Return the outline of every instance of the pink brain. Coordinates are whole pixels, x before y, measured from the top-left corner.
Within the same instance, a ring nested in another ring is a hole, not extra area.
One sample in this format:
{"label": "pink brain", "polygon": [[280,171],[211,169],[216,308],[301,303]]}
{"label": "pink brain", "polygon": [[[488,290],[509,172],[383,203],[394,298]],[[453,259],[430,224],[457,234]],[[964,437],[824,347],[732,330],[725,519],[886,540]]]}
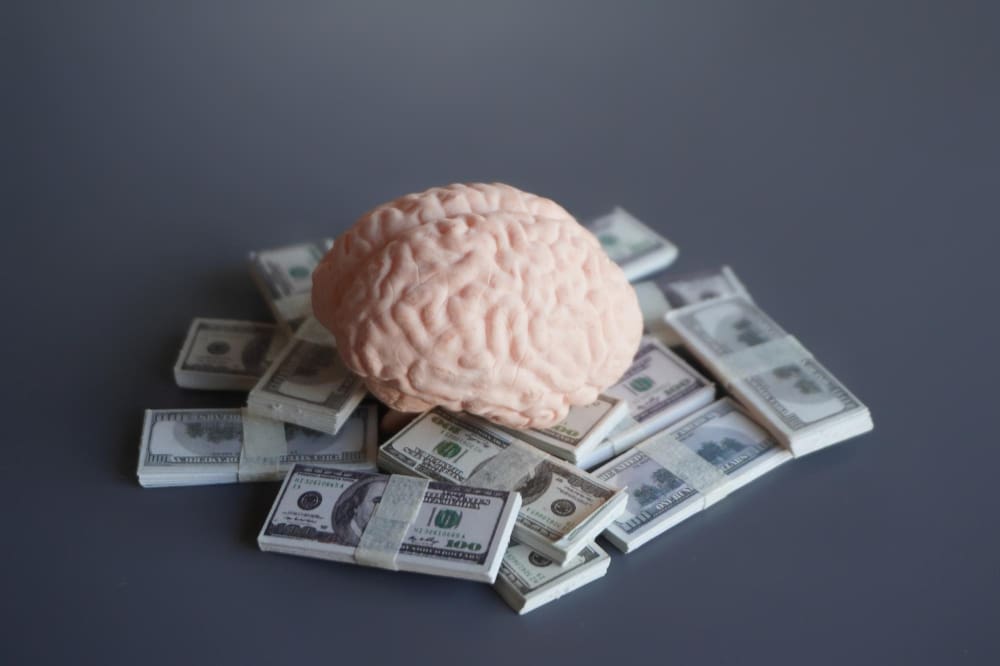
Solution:
{"label": "pink brain", "polygon": [[369,390],[390,407],[405,412],[422,411],[435,406],[477,414],[499,424],[517,428],[547,427],[562,421],[571,405],[588,403],[619,378],[631,362],[641,337],[642,321],[635,293],[618,267],[606,256],[596,239],[555,202],[500,184],[469,184],[436,188],[389,202],[366,214],[336,242],[313,275],[313,309],[318,319],[334,334],[343,361],[364,379]]}

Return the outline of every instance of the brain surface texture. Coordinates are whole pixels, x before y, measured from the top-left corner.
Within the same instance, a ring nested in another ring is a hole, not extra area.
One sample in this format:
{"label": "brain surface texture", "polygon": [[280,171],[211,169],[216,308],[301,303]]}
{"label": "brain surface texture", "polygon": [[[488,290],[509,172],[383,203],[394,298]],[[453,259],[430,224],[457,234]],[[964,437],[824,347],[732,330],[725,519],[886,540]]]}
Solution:
{"label": "brain surface texture", "polygon": [[589,403],[621,376],[631,362],[641,337],[642,321],[635,293],[619,268],[604,253],[595,237],[555,202],[500,184],[450,185],[402,197],[369,211],[341,237],[314,272],[312,298],[315,315],[333,334],[346,365],[363,377],[370,391],[390,407],[407,413],[437,407],[477,414],[496,423],[515,428],[549,427],[564,419],[570,406]]}

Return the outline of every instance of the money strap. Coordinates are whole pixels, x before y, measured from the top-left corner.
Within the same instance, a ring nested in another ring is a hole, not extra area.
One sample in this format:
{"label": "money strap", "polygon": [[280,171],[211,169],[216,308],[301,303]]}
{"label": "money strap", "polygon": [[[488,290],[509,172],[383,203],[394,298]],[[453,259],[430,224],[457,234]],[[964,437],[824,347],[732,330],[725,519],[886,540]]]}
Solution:
{"label": "money strap", "polygon": [[773,339],[765,343],[747,348],[733,354],[724,356],[717,361],[722,374],[729,380],[733,381],[770,371],[785,365],[793,365],[813,357],[791,334],[782,337]]}
{"label": "money strap", "polygon": [[243,440],[238,467],[238,478],[240,482],[264,480],[278,480],[281,476],[282,471],[281,467],[282,459],[288,452],[284,423],[254,415],[244,408],[241,412],[243,427]]}
{"label": "money strap", "polygon": [[311,311],[311,292],[290,295],[280,298],[274,300],[275,307],[285,320],[290,320],[309,315]]}
{"label": "money strap", "polygon": [[512,440],[510,445],[485,463],[465,481],[464,486],[510,491],[514,489],[519,481],[532,474],[537,467],[547,456],[532,447],[517,440]]}
{"label": "money strap", "polygon": [[398,570],[396,559],[406,533],[416,517],[423,502],[429,480],[399,475],[391,475],[378,504],[362,535],[353,557],[358,564],[393,570]]}
{"label": "money strap", "polygon": [[652,281],[645,281],[632,284],[639,303],[640,310],[648,324],[651,319],[659,320],[671,307],[662,290]]}
{"label": "money strap", "polygon": [[308,317],[299,327],[295,333],[295,337],[315,344],[331,346],[335,345],[333,336],[328,330],[313,317]]}
{"label": "money strap", "polygon": [[[711,490],[725,480],[725,475],[682,443],[674,440],[661,440],[652,442],[650,446],[641,447],[640,451],[699,492],[704,494]],[[657,445],[661,442],[667,446]]]}

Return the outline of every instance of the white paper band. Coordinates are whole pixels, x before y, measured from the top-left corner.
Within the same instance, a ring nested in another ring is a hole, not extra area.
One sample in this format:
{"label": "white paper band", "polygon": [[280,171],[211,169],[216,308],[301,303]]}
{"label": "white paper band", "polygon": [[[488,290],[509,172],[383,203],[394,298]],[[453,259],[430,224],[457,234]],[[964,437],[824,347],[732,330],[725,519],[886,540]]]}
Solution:
{"label": "white paper band", "polygon": [[285,434],[285,426],[282,422],[250,414],[246,408],[241,411],[243,430],[243,440],[238,469],[238,477],[240,482],[264,480],[280,480],[282,473],[282,459],[288,452],[288,446]]}
{"label": "white paper band", "polygon": [[331,333],[320,323],[314,318],[310,316],[299,327],[295,332],[295,338],[316,344],[331,346],[335,345],[334,339]]}
{"label": "white paper band", "polygon": [[699,492],[705,494],[725,480],[725,475],[682,443],[671,440],[661,440],[662,444],[652,443],[652,445],[641,448],[641,452],[669,471]]}
{"label": "white paper band", "polygon": [[733,381],[770,371],[785,365],[796,364],[803,360],[811,358],[811,354],[791,334],[769,341],[765,343],[747,348],[733,354],[722,357],[717,361],[724,376],[729,380]]}
{"label": "white paper band", "polygon": [[274,302],[275,307],[285,320],[293,320],[310,316],[312,312],[311,307],[311,292],[307,291],[306,293],[294,294],[277,299]]}
{"label": "white paper band", "polygon": [[410,526],[415,519],[423,502],[429,480],[399,475],[391,475],[382,496],[362,535],[354,554],[355,561],[362,565],[394,570],[398,570],[396,559],[404,538]]}
{"label": "white paper band", "polygon": [[537,467],[545,458],[545,454],[517,440],[513,440],[508,447],[482,465],[477,471],[468,478],[464,486],[510,491],[514,489],[521,480],[532,474]]}

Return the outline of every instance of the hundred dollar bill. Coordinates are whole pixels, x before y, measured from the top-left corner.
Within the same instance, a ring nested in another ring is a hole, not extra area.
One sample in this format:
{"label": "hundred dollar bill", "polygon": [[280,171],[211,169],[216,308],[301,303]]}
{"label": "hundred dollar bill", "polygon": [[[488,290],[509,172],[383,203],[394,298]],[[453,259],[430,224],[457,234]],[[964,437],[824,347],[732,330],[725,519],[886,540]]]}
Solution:
{"label": "hundred dollar bill", "polygon": [[287,343],[287,336],[284,330],[273,324],[237,320],[196,318],[191,323],[183,346],[174,367],[175,380],[179,387],[207,390],[232,390],[249,391],[260,378],[278,351]]}
{"label": "hundred dollar bill", "polygon": [[608,554],[596,544],[590,544],[563,566],[521,544],[512,542],[504,557],[494,587],[505,601],[520,614],[524,614],[561,597],[605,575],[610,562]]}
{"label": "hundred dollar bill", "polygon": [[295,330],[311,313],[312,272],[333,244],[332,240],[324,239],[319,241],[302,243],[253,252],[248,256],[252,278],[264,297],[276,320]]}
{"label": "hundred dollar bill", "polygon": [[601,481],[620,488],[628,488],[629,499],[626,510],[605,532],[603,536],[624,552],[630,552],[666,530],[707,507],[791,458],[790,454],[765,430],[756,423],[731,399],[724,398],[701,410],[642,443],[594,472]]}
{"label": "hundred dollar bill", "polygon": [[388,471],[419,476],[442,482],[519,491],[524,499],[513,535],[517,540],[560,564],[574,557],[621,512],[626,499],[622,491],[597,481],[592,475],[533,447],[481,419],[464,414],[455,414],[436,408],[416,418],[379,449],[378,466]]}
{"label": "hundred dollar bill", "polygon": [[576,458],[575,462],[581,467],[589,469],[621,453],[646,438],[713,401],[715,397],[715,386],[658,340],[650,336],[644,336],[631,366],[617,383],[605,391],[607,395],[624,400],[629,404],[629,413],[606,437],[601,443]]}
{"label": "hundred dollar bill", "polygon": [[357,472],[297,463],[289,472],[257,540],[261,550],[383,568],[494,583],[520,506],[520,497],[515,493],[491,489],[464,487],[401,476]]}
{"label": "hundred dollar bill", "polygon": [[280,481],[294,462],[333,465],[345,469],[374,471],[377,441],[377,406],[365,404],[353,413],[340,433],[332,435],[294,425],[251,416],[238,409],[146,410],[137,471],[139,482],[144,487],[199,485],[260,481]]}
{"label": "hundred dollar bill", "polygon": [[717,269],[697,271],[681,275],[672,275],[667,272],[656,275],[649,279],[634,284],[642,313],[646,332],[652,334],[669,346],[680,346],[683,342],[675,336],[665,321],[665,316],[668,311],[696,303],[737,294],[751,298],[744,285],[729,266],[723,266]]}
{"label": "hundred dollar bill", "polygon": [[238,466],[242,443],[242,421],[239,409],[181,409],[177,410],[146,410],[140,446],[137,474],[141,486],[151,487],[238,482]]}
{"label": "hundred dollar bill", "polygon": [[335,435],[366,394],[364,383],[345,366],[336,349],[332,335],[313,318],[303,323],[248,395],[247,408],[252,414],[289,422]]}
{"label": "hundred dollar bill", "polygon": [[586,226],[597,237],[608,256],[621,267],[627,279],[633,282],[667,267],[677,258],[678,250],[675,245],[641,222],[622,208],[616,207],[609,213],[594,220]]}
{"label": "hundred dollar bill", "polygon": [[555,456],[576,464],[587,456],[604,441],[605,436],[623,419],[628,415],[629,407],[625,400],[609,395],[599,395],[596,401],[590,404],[571,407],[567,416],[562,422],[546,429],[515,430],[503,428],[515,437]]}
{"label": "hundred dollar bill", "polygon": [[686,346],[766,428],[798,457],[872,430],[873,424],[869,410],[793,337],[789,335],[756,305],[744,296],[731,296],[689,306],[669,313],[666,320]]}

